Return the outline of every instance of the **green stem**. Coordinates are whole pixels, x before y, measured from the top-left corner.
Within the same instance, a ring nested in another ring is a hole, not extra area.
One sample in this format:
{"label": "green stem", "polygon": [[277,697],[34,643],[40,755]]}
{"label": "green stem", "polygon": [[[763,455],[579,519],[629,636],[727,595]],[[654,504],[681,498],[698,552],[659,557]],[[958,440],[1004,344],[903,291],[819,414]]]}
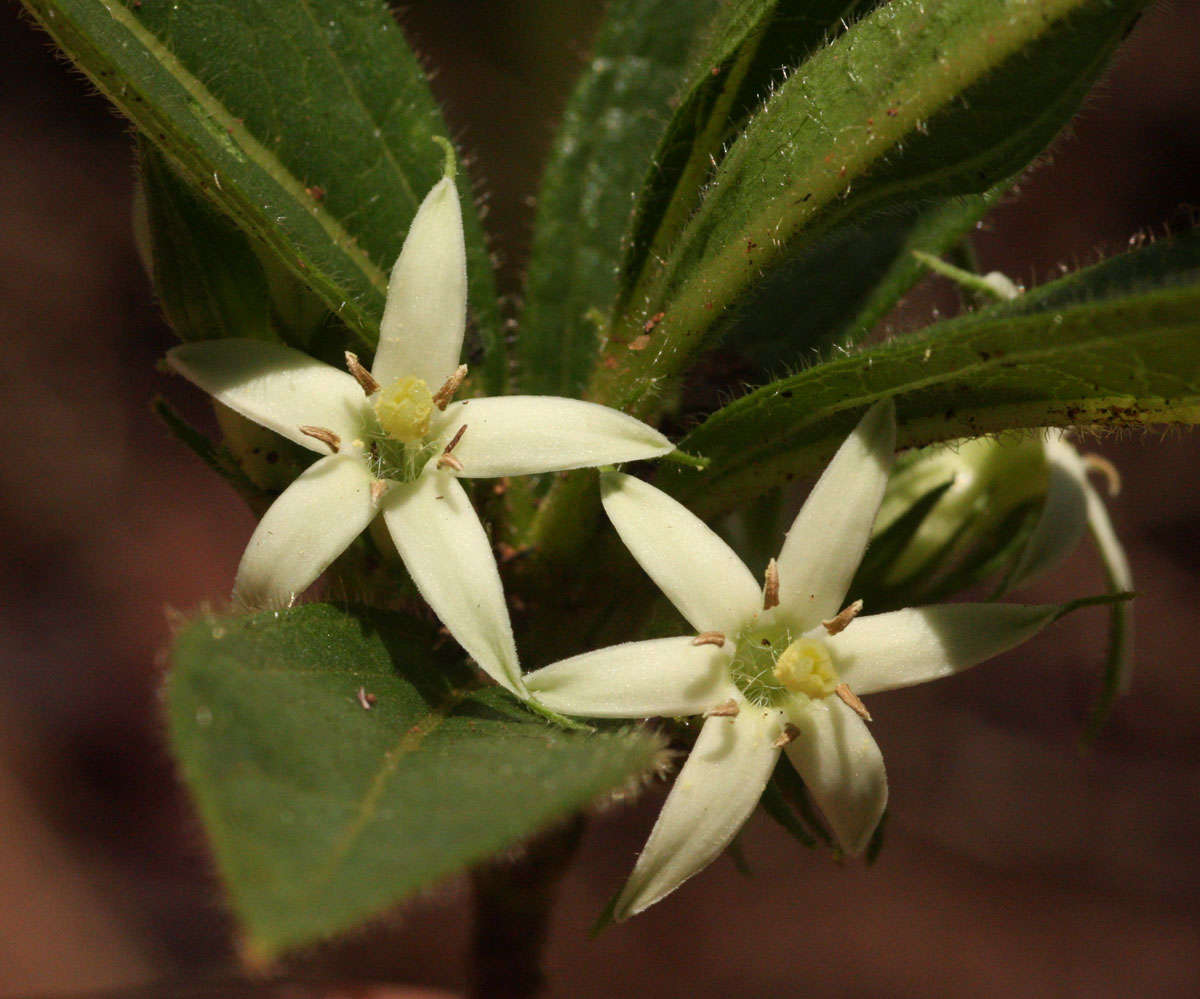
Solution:
{"label": "green stem", "polygon": [[472,977],[467,995],[471,999],[527,999],[544,993],[546,984],[541,964],[556,887],[578,847],[586,823],[581,814],[530,841],[517,859],[490,862],[472,874],[475,904],[472,938]]}

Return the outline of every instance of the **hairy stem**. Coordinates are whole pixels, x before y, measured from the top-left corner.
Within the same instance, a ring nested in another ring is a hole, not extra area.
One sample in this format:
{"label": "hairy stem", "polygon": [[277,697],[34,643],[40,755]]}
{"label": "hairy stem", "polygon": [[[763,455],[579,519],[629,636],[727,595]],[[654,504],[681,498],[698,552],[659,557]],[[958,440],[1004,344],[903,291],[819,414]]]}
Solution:
{"label": "hairy stem", "polygon": [[475,905],[472,935],[472,975],[468,995],[472,999],[526,999],[542,994],[546,984],[541,964],[556,887],[578,847],[586,821],[582,815],[577,816],[528,842],[518,858],[489,862],[472,875]]}

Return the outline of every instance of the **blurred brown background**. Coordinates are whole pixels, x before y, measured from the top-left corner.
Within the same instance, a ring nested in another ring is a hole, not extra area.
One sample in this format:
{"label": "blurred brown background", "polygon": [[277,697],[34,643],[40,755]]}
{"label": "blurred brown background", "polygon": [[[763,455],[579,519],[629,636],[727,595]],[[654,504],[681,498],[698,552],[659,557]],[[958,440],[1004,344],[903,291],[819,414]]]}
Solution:
{"label": "blurred brown background", "polygon": [[[164,391],[193,414],[204,404],[154,368],[172,338],[159,319],[130,238],[132,158],[125,126],[6,0],[0,11],[0,340],[6,420],[0,523],[8,564],[0,585],[0,996],[53,994],[166,980],[192,982],[234,967],[231,934],[198,830],[162,749],[157,696],[170,609],[223,598],[253,521],[234,494],[169,439],[148,411],[151,395]],[[554,995],[1101,996],[1200,994],[1200,620],[1195,609],[1200,552],[1200,465],[1194,436],[1171,434],[1099,444],[1124,472],[1126,488],[1111,510],[1130,548],[1139,588],[1137,680],[1093,752],[1080,753],[1076,741],[1102,653],[1103,612],[1084,612],[1008,657],[948,682],[877,697],[871,704],[893,785],[887,848],[875,868],[838,867],[795,846],[766,819],[753,819],[742,841],[756,878],[741,877],[726,858],[638,920],[589,941],[589,924],[628,871],[660,797],[595,820],[566,882],[548,957]],[[984,262],[1029,282],[1119,247],[1140,231],[1183,220],[1200,202],[1200,3],[1179,0],[1148,12],[1067,140],[1023,183],[1023,198],[1000,209],[976,240]],[[435,85],[492,198],[491,224],[513,286],[528,233],[538,167],[570,77],[581,64],[598,2],[426,0],[408,8],[410,34],[440,72]],[[381,929],[307,958],[310,970],[350,957],[363,976],[394,975],[451,990],[462,986],[468,911],[463,885],[451,885],[388,919]],[[1101,587],[1096,561],[1084,550],[1063,571],[1075,593]]]}

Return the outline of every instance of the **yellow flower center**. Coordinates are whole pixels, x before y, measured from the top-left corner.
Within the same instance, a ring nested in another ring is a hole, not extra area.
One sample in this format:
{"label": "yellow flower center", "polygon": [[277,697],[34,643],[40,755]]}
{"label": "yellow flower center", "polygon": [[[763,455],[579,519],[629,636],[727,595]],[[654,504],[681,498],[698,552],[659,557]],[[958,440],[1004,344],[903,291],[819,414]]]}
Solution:
{"label": "yellow flower center", "polygon": [[773,671],[775,678],[790,692],[803,694],[811,698],[825,697],[833,693],[840,682],[827,646],[818,640],[806,637],[797,640],[789,645],[777,659]]}
{"label": "yellow flower center", "polygon": [[431,391],[424,380],[411,376],[401,378],[379,393],[373,404],[376,415],[383,430],[393,438],[407,444],[420,443],[428,433],[434,404]]}

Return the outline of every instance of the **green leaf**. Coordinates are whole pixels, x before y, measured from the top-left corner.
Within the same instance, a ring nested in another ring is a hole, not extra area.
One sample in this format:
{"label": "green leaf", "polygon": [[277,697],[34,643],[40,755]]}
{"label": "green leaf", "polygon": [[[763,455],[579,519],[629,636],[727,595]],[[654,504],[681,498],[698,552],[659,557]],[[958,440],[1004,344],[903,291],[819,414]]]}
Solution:
{"label": "green leaf", "polygon": [[622,271],[627,274],[639,273],[649,255],[667,250],[700,200],[700,190],[744,119],[786,76],[789,70],[842,31],[846,24],[882,0],[737,0],[726,5],[705,35],[703,46],[692,63],[685,87],[674,103],[676,108],[654,155],[653,167],[640,194]]}
{"label": "green leaf", "polygon": [[[1015,4],[1000,0],[893,0],[849,29],[795,71],[752,120],[714,172],[703,199],[667,255],[650,255],[639,272],[627,274],[629,309],[614,323],[611,343],[593,381],[591,397],[637,414],[647,412],[670,379],[719,332],[722,318],[771,271],[819,235],[890,208],[986,191],[1025,166],[1064,126],[1145,0],[1052,0]],[[627,346],[649,317],[665,314],[645,348],[632,353]]]}
{"label": "green leaf", "polygon": [[656,765],[662,747],[659,738],[627,731],[584,735],[553,728],[535,719],[499,687],[480,689],[470,671],[430,651],[432,632],[401,615],[375,611],[346,612],[316,604],[245,618],[196,620],[177,636],[167,691],[171,742],[195,800],[251,953],[262,959],[349,928],[384,908],[508,847],[636,779]]}
{"label": "green leaf", "polygon": [[176,334],[185,341],[229,337],[277,339],[271,320],[270,295],[266,275],[245,234],[181,179],[162,154],[143,141],[138,148],[141,180],[146,201],[153,279],[162,309]]}
{"label": "green leaf", "polygon": [[864,222],[843,225],[813,241],[768,274],[762,283],[731,311],[721,332],[728,350],[756,380],[797,366],[831,345],[848,346],[860,342],[928,270],[913,255],[914,249],[934,254],[945,253],[963,238],[1008,185],[1002,185],[990,194],[948,199],[933,206],[915,206],[880,215]]}
{"label": "green leaf", "polygon": [[578,395],[591,371],[616,287],[621,240],[628,227],[633,196],[648,169],[657,138],[662,134],[685,67],[691,40],[718,8],[718,0],[619,0],[610,6],[590,60],[567,106],[541,186],[517,354],[523,391],[570,396]]}
{"label": "green leaf", "polygon": [[[202,4],[148,0],[127,6],[114,0],[25,0],[26,7],[77,65],[165,153],[184,176],[311,287],[369,348],[376,341],[389,271],[422,197],[440,177],[443,156],[431,140],[447,133],[420,66],[380,0],[208,0]],[[489,258],[472,204],[464,204],[473,310],[488,353],[488,374],[495,387],[504,380],[505,363],[499,349],[497,309]]]}
{"label": "green leaf", "polygon": [[1018,299],[934,326],[919,334],[822,364],[752,392],[712,416],[681,441],[679,447],[712,459],[705,473],[660,466],[660,483],[701,516],[712,517],[795,477],[816,475],[867,407],[882,397],[896,398],[901,448],[1015,428],[1082,426],[1119,429],[1200,422],[1200,234],[1129,253],[1028,292]]}

